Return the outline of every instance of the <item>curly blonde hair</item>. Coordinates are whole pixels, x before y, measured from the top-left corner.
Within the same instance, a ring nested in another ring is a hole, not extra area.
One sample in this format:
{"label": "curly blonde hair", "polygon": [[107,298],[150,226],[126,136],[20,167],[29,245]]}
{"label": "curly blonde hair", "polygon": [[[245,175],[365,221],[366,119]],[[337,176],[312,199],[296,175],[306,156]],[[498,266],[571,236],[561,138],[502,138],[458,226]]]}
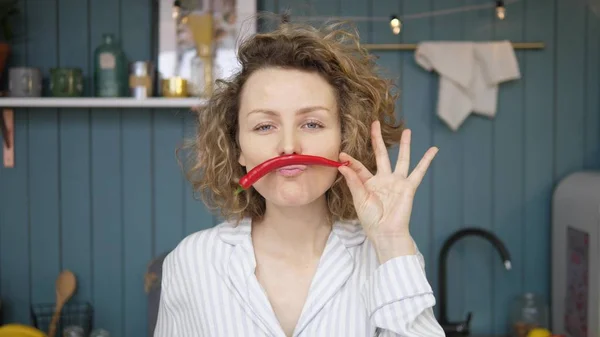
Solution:
{"label": "curly blonde hair", "polygon": [[[376,118],[381,122],[382,134],[387,148],[399,142],[404,125],[395,118],[395,104],[398,97],[393,81],[382,78],[377,74],[378,68],[373,57],[360,45],[357,30],[342,29],[343,23],[328,24],[321,28],[296,23],[284,22],[272,31],[253,35],[241,44],[237,55],[242,69],[228,80],[218,80],[215,89],[206,104],[197,108],[197,134],[190,144],[190,165],[187,176],[195,192],[199,192],[205,204],[211,209],[219,209],[222,217],[229,220],[239,220],[244,217],[259,219],[263,216],[266,207],[264,198],[252,188],[240,194],[235,194],[239,179],[247,172],[238,162],[240,151],[238,139],[238,112],[240,105],[240,93],[248,78],[257,70],[272,67],[303,70],[320,74],[336,90],[342,133],[341,149],[361,162],[372,172],[376,171],[375,155],[371,145],[370,126]],[[356,216],[351,194],[340,173],[326,194],[330,220],[354,220]]]}

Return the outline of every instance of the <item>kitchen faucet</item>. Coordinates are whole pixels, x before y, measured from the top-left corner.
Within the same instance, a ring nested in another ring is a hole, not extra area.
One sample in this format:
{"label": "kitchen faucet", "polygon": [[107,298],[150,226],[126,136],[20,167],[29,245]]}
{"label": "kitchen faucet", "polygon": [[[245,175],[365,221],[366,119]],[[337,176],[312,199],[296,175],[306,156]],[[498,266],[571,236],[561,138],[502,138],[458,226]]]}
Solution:
{"label": "kitchen faucet", "polygon": [[449,322],[446,309],[446,280],[447,256],[450,249],[453,244],[463,238],[469,236],[478,236],[488,240],[498,251],[504,265],[507,270],[511,270],[511,265],[510,256],[508,251],[500,239],[492,233],[486,230],[478,228],[464,228],[452,234],[444,243],[441,249],[438,264],[438,276],[440,307],[440,324],[443,328],[447,337],[460,336],[466,336],[470,333],[469,329],[472,313],[469,312],[465,321],[461,322]]}

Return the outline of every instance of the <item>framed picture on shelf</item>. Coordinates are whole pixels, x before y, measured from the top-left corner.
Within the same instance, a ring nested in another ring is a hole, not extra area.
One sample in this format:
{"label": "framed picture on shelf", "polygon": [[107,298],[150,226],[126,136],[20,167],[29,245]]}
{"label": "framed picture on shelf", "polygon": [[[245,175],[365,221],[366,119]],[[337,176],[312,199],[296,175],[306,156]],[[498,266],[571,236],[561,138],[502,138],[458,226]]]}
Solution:
{"label": "framed picture on shelf", "polygon": [[237,49],[241,41],[248,36],[256,32],[256,0],[155,0],[155,18],[158,22],[158,29],[155,40],[157,45],[155,58],[157,63],[158,88],[162,96],[173,96],[165,91],[172,90],[173,83],[177,84],[180,96],[193,96],[200,97],[210,94],[216,79],[227,78],[239,70],[239,64],[237,60]]}

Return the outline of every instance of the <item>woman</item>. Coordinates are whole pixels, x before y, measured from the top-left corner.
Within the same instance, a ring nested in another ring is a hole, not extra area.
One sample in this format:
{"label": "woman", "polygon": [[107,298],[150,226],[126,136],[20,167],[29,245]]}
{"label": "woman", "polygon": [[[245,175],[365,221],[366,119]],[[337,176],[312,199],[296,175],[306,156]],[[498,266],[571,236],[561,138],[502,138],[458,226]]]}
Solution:
{"label": "woman", "polygon": [[[435,300],[425,274],[423,258],[410,235],[409,221],[414,193],[438,149],[430,148],[413,172],[409,174],[410,131],[394,121],[395,96],[391,91],[393,85],[377,76],[374,61],[358,44],[358,37],[332,26],[322,30],[285,23],[273,32],[255,35],[240,47],[239,54],[242,70],[228,82],[222,83],[199,113],[199,125],[190,178],[208,205],[219,209],[225,220],[217,226],[187,236],[164,261],[160,308],[155,333],[156,337],[207,336],[379,336],[432,337],[445,335],[432,313]],[[338,167],[303,163],[266,172],[249,188],[236,195],[237,183],[248,172],[265,161],[294,154],[315,156],[345,164]],[[400,140],[399,160],[392,169],[386,148]]]}

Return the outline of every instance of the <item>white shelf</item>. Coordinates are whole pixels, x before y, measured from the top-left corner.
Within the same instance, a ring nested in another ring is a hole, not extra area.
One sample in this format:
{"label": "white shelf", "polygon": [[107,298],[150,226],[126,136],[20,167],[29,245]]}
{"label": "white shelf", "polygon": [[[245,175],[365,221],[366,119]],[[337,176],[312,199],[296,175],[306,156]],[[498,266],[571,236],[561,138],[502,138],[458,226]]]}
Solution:
{"label": "white shelf", "polygon": [[77,97],[69,98],[38,97],[32,98],[22,98],[0,97],[0,108],[96,108],[190,108],[204,104],[206,100],[197,98],[169,98],[155,97],[144,99],[139,99],[126,97],[120,98]]}

